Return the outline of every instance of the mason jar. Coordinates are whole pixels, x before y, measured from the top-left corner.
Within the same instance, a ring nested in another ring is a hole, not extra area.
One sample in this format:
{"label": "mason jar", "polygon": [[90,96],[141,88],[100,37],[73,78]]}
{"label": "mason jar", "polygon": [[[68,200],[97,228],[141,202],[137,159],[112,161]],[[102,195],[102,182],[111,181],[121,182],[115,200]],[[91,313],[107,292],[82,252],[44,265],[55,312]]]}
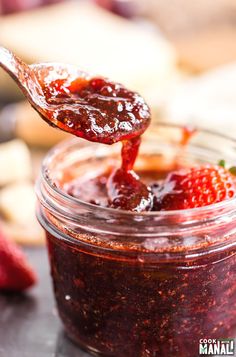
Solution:
{"label": "mason jar", "polygon": [[[140,213],[112,209],[83,201],[68,194],[64,187],[75,179],[84,175],[95,175],[110,165],[118,166],[120,162],[120,144],[109,146],[91,143],[78,139],[73,139],[56,146],[45,158],[37,185],[38,204],[37,211],[38,220],[45,230],[53,285],[58,312],[69,337],[83,348],[100,356],[129,357],[195,357],[199,355],[200,339],[215,339],[234,338],[236,334],[236,198],[200,208],[175,211],[144,212]],[[160,124],[150,129],[144,137],[136,165],[136,171],[141,173],[154,171],[167,172],[177,167],[182,167],[205,163],[216,163],[223,158],[229,166],[235,164],[236,150],[236,141],[213,132],[198,130],[187,146],[181,146],[182,127]]]}

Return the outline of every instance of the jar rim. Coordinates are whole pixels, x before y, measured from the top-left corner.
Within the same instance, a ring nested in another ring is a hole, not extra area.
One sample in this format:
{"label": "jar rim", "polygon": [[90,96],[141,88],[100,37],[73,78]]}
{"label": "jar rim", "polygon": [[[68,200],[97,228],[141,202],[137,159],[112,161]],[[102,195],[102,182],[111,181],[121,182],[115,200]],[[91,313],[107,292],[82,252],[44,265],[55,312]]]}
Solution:
{"label": "jar rim", "polygon": [[[49,150],[47,154],[43,160],[41,167],[41,176],[43,180],[49,187],[49,188],[66,201],[77,204],[86,209],[95,210],[101,212],[108,213],[120,215],[126,217],[140,217],[145,218],[150,217],[156,217],[169,218],[173,216],[179,215],[187,217],[191,215],[191,217],[207,214],[215,210],[220,210],[230,208],[232,204],[236,206],[236,197],[229,199],[216,203],[209,205],[201,207],[177,210],[161,211],[150,211],[138,212],[130,211],[108,207],[100,206],[87,202],[75,197],[70,195],[55,185],[53,183],[47,175],[47,168],[50,162],[56,154],[60,151],[78,142],[78,138],[74,138],[72,139],[68,139],[61,142]],[[236,145],[236,139],[224,134],[219,133],[219,132],[199,127],[197,127],[197,130],[206,134],[215,135],[223,139],[229,140]],[[158,122],[157,127],[176,128],[180,128],[184,126],[173,123]]]}

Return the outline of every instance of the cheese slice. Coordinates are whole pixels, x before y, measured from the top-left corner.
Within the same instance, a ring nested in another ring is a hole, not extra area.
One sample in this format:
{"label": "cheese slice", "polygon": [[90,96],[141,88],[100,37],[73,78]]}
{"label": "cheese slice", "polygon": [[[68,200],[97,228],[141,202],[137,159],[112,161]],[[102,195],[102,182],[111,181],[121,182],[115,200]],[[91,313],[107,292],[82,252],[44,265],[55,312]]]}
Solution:
{"label": "cheese slice", "polygon": [[0,215],[2,219],[1,225],[10,238],[20,243],[27,244],[40,244],[44,242],[44,233],[36,218],[35,212],[36,198],[33,185],[27,182],[17,183],[9,185],[4,188],[0,190]]}
{"label": "cheese slice", "polygon": [[5,233],[7,237],[8,237],[19,244],[30,246],[40,246],[45,244],[45,235],[43,230],[38,223],[34,225],[30,225],[27,227],[20,227],[16,224],[8,223],[4,222],[0,222],[1,223],[1,227]]}
{"label": "cheese slice", "polygon": [[32,174],[30,153],[28,148],[24,142],[18,139],[14,140],[0,144],[0,187],[7,184],[19,181],[22,181],[30,178]]}
{"label": "cheese slice", "polygon": [[18,183],[6,186],[6,187],[0,190],[0,210],[1,214],[7,221],[18,224],[20,226],[26,226],[35,220],[35,211],[36,197],[32,183],[22,182],[23,183]]}

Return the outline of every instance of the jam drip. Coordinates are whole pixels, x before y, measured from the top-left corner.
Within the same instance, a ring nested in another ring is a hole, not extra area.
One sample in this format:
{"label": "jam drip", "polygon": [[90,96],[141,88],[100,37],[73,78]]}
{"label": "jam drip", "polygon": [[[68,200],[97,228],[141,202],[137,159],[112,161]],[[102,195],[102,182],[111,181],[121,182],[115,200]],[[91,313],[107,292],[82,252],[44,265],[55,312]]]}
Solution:
{"label": "jam drip", "polygon": [[133,167],[137,156],[141,141],[141,137],[137,137],[130,140],[123,142],[122,149],[122,165],[120,169],[115,170],[110,176],[107,183],[107,191],[110,201],[110,206],[113,208],[139,212],[151,210],[152,208],[153,196],[150,188],[145,185],[140,179],[138,175],[133,171]]}
{"label": "jam drip", "polygon": [[121,154],[122,160],[122,168],[125,172],[126,171],[132,170],[138,154],[139,149],[141,142],[141,138],[140,136],[129,140],[123,141],[122,146],[122,150]]}
{"label": "jam drip", "polygon": [[49,82],[44,77],[43,88],[44,94],[47,102],[53,109],[48,112],[49,120],[58,127],[75,135],[91,141],[107,144],[111,144],[118,141],[122,141],[122,164],[121,168],[114,171],[108,180],[107,187],[108,194],[111,207],[140,212],[146,210],[151,210],[152,206],[152,194],[150,190],[133,171],[133,167],[138,153],[141,141],[140,135],[145,131],[150,121],[150,113],[149,108],[140,95],[134,92],[128,90],[120,84],[114,83],[103,78],[95,78],[89,79],[83,78],[79,78],[71,82],[65,79],[59,79]]}
{"label": "jam drip", "polygon": [[152,209],[153,195],[149,187],[148,187],[142,182],[137,174],[132,170],[126,171],[122,168],[114,171],[109,178],[107,185],[108,195],[111,200],[110,207],[126,210],[139,212],[151,210]]}

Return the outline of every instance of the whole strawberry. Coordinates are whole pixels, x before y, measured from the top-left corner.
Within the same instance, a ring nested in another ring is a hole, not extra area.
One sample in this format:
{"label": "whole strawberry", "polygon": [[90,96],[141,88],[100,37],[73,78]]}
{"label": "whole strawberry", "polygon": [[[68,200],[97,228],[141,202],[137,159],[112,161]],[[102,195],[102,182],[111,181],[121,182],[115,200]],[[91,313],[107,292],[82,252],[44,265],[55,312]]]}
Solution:
{"label": "whole strawberry", "polygon": [[6,238],[0,230],[0,290],[9,291],[22,291],[26,289],[35,284],[36,280],[36,276],[30,265],[28,263],[25,256],[18,246],[13,242]]}
{"label": "whole strawberry", "polygon": [[206,165],[183,169],[169,173],[163,183],[154,188],[155,193],[154,204],[154,210],[177,210],[201,207],[213,204],[236,196],[236,178],[230,171],[218,165],[212,165],[208,164]]}

